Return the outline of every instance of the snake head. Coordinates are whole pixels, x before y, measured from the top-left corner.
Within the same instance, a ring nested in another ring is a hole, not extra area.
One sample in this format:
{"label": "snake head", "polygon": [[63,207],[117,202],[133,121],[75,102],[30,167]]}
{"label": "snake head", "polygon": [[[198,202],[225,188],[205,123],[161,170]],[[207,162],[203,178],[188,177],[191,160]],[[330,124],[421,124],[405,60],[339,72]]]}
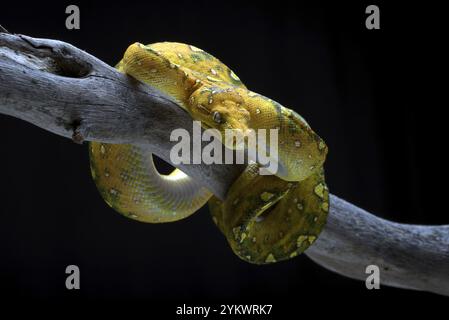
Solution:
{"label": "snake head", "polygon": [[206,129],[215,129],[219,131],[223,142],[228,148],[237,149],[243,146],[244,138],[249,129],[250,114],[245,107],[244,100],[238,91],[232,87],[226,88],[202,87],[194,92],[189,99],[189,111],[195,120],[201,121],[202,126]]}

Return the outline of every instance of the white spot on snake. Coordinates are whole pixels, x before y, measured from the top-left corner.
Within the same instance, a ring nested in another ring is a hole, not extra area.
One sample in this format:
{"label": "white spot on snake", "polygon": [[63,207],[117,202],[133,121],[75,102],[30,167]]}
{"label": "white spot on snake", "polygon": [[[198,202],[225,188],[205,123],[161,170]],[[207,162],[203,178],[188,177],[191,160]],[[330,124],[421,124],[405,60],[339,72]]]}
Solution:
{"label": "white spot on snake", "polygon": [[256,243],[256,239],[257,241],[256,237],[253,237],[252,240],[253,243]]}
{"label": "white spot on snake", "polygon": [[319,184],[315,186],[314,191],[315,194],[322,199],[324,198],[324,194],[325,188],[323,184],[321,183],[319,183]]}
{"label": "white spot on snake", "polygon": [[258,216],[255,218],[255,222],[260,223],[258,222],[262,222],[265,218],[262,216]]}
{"label": "white spot on snake", "polygon": [[120,172],[120,176],[124,181],[125,179],[125,181],[129,179],[129,177],[126,173],[122,172],[121,174]]}
{"label": "white spot on snake", "polygon": [[206,78],[210,81],[215,82],[219,82],[222,80],[208,76]]}
{"label": "white spot on snake", "polygon": [[158,70],[154,68],[149,71],[152,73],[156,73]]}
{"label": "white spot on snake", "polygon": [[246,233],[242,233],[241,235],[240,242],[241,243],[245,240],[247,236]]}
{"label": "white spot on snake", "polygon": [[297,239],[297,243],[296,243],[298,248],[300,248],[305,240],[307,239],[307,236],[305,235],[300,235]]}
{"label": "white spot on snake", "polygon": [[240,81],[239,77],[231,70],[230,73],[231,78],[232,78],[237,81]]}
{"label": "white spot on snake", "polygon": [[330,211],[329,210],[329,203],[327,202],[323,202],[321,205],[321,209],[326,212]]}
{"label": "white spot on snake", "polygon": [[300,203],[297,204],[297,209],[301,211],[304,209],[303,205]]}
{"label": "white spot on snake", "polygon": [[323,150],[326,146],[324,142],[322,141],[320,141],[318,145],[319,150]]}
{"label": "white spot on snake", "polygon": [[308,236],[308,241],[310,245],[314,243],[313,242],[316,240],[316,236],[310,235],[312,236]]}
{"label": "white spot on snake", "polygon": [[213,102],[213,99],[211,97],[208,102],[210,104],[214,103]]}
{"label": "white spot on snake", "polygon": [[296,142],[295,140],[295,145],[296,147],[300,147],[301,145],[300,141],[298,139]]}
{"label": "white spot on snake", "polygon": [[313,219],[314,222],[317,222],[318,218],[316,215]]}
{"label": "white spot on snake", "polygon": [[309,245],[314,244],[312,243],[316,240],[316,236],[312,235],[300,235],[297,239],[297,247],[300,248],[306,240],[309,242]]}
{"label": "white spot on snake", "polygon": [[101,154],[105,154],[106,151],[104,145],[102,145],[101,144],[100,149]]}
{"label": "white spot on snake", "polygon": [[272,263],[276,262],[276,260],[273,254],[271,253],[269,254],[268,254],[265,260],[266,263]]}
{"label": "white spot on snake", "polygon": [[294,198],[293,202],[296,203],[298,202],[298,199],[296,198]]}
{"label": "white spot on snake", "polygon": [[260,114],[261,112],[261,111],[258,107],[256,110],[256,114]]}
{"label": "white spot on snake", "polygon": [[213,75],[217,75],[217,71],[215,69],[211,68],[210,71]]}
{"label": "white spot on snake", "polygon": [[116,190],[112,188],[111,187],[110,192],[112,195],[117,195],[118,194],[117,190]]}
{"label": "white spot on snake", "polygon": [[265,192],[263,192],[260,196],[263,202],[264,200],[265,202],[270,200],[274,195],[273,193]]}
{"label": "white spot on snake", "polygon": [[181,59],[183,59],[183,57],[181,53],[177,53],[177,56]]}
{"label": "white spot on snake", "polygon": [[199,52],[203,52],[203,50],[196,47],[192,45],[189,45],[189,47],[192,51]]}

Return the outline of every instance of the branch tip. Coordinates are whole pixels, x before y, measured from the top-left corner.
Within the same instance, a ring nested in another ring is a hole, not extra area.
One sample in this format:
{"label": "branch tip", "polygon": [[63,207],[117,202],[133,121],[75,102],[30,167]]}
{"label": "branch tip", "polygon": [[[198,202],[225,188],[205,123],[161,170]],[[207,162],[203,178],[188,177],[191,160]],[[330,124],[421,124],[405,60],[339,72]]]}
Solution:
{"label": "branch tip", "polygon": [[11,34],[9,31],[0,24],[0,33],[6,33]]}

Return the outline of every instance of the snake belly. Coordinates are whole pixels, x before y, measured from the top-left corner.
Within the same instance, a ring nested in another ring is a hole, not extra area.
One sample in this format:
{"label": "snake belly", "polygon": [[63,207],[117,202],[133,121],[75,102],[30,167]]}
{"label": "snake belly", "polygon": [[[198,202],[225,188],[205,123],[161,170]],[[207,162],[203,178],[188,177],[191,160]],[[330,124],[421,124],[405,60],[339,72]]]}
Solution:
{"label": "snake belly", "polygon": [[[194,46],[175,42],[164,42],[147,45],[135,43],[128,47],[123,58],[117,65],[118,70],[154,87],[170,96],[196,120],[200,121],[204,127],[217,129],[223,136],[226,129],[277,129],[279,135],[278,152],[278,170],[271,175],[259,175],[260,164],[250,164],[229,190],[225,200],[221,201],[177,168],[169,175],[159,175],[154,165],[151,153],[137,146],[99,143],[95,142],[90,143],[91,172],[94,180],[103,198],[112,208],[128,217],[145,222],[162,222],[175,221],[191,215],[208,201],[213,220],[225,236],[233,251],[243,260],[258,264],[270,263],[291,258],[306,250],[317,238],[325,224],[329,207],[329,193],[325,182],[323,166],[327,153],[327,146],[299,114],[268,98],[248,90],[234,72],[212,55]],[[263,145],[269,149],[275,146]]]}

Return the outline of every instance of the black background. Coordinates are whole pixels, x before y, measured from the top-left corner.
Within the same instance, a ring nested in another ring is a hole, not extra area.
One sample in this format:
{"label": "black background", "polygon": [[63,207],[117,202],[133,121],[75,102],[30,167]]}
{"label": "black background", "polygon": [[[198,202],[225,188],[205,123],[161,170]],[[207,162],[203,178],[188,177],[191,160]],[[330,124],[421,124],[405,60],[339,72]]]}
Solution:
{"label": "black background", "polygon": [[[331,192],[375,214],[398,222],[428,224],[447,224],[446,189],[442,186],[448,177],[444,166],[447,121],[443,109],[447,107],[447,30],[442,8],[428,2],[424,5],[373,3],[380,7],[381,30],[366,30],[365,23],[367,2],[310,5],[275,1],[267,5],[261,2],[191,1],[179,4],[169,1],[78,3],[81,11],[81,30],[65,29],[65,7],[71,3],[47,4],[42,2],[31,4],[17,2],[1,3],[0,23],[12,32],[67,41],[113,65],[118,61],[128,45],[136,41],[146,43],[173,41],[189,43],[208,51],[233,69],[248,87],[298,111],[326,141],[330,150],[326,164],[327,180]],[[157,309],[167,316],[173,314],[177,304],[270,303],[275,305],[273,312],[299,312],[307,309],[319,314],[329,304],[333,313],[353,309],[354,304],[375,313],[386,305],[409,310],[449,300],[433,294],[386,287],[369,291],[362,282],[345,278],[317,266],[304,255],[290,261],[264,266],[255,266],[239,260],[229,248],[205,208],[188,219],[166,225],[149,225],[126,219],[109,208],[99,195],[90,176],[87,148],[16,119],[0,116],[1,155],[0,160],[0,287],[4,303],[34,301],[68,303],[112,301],[146,306],[149,312]],[[65,267],[71,263],[81,268],[81,291],[65,290]]]}

